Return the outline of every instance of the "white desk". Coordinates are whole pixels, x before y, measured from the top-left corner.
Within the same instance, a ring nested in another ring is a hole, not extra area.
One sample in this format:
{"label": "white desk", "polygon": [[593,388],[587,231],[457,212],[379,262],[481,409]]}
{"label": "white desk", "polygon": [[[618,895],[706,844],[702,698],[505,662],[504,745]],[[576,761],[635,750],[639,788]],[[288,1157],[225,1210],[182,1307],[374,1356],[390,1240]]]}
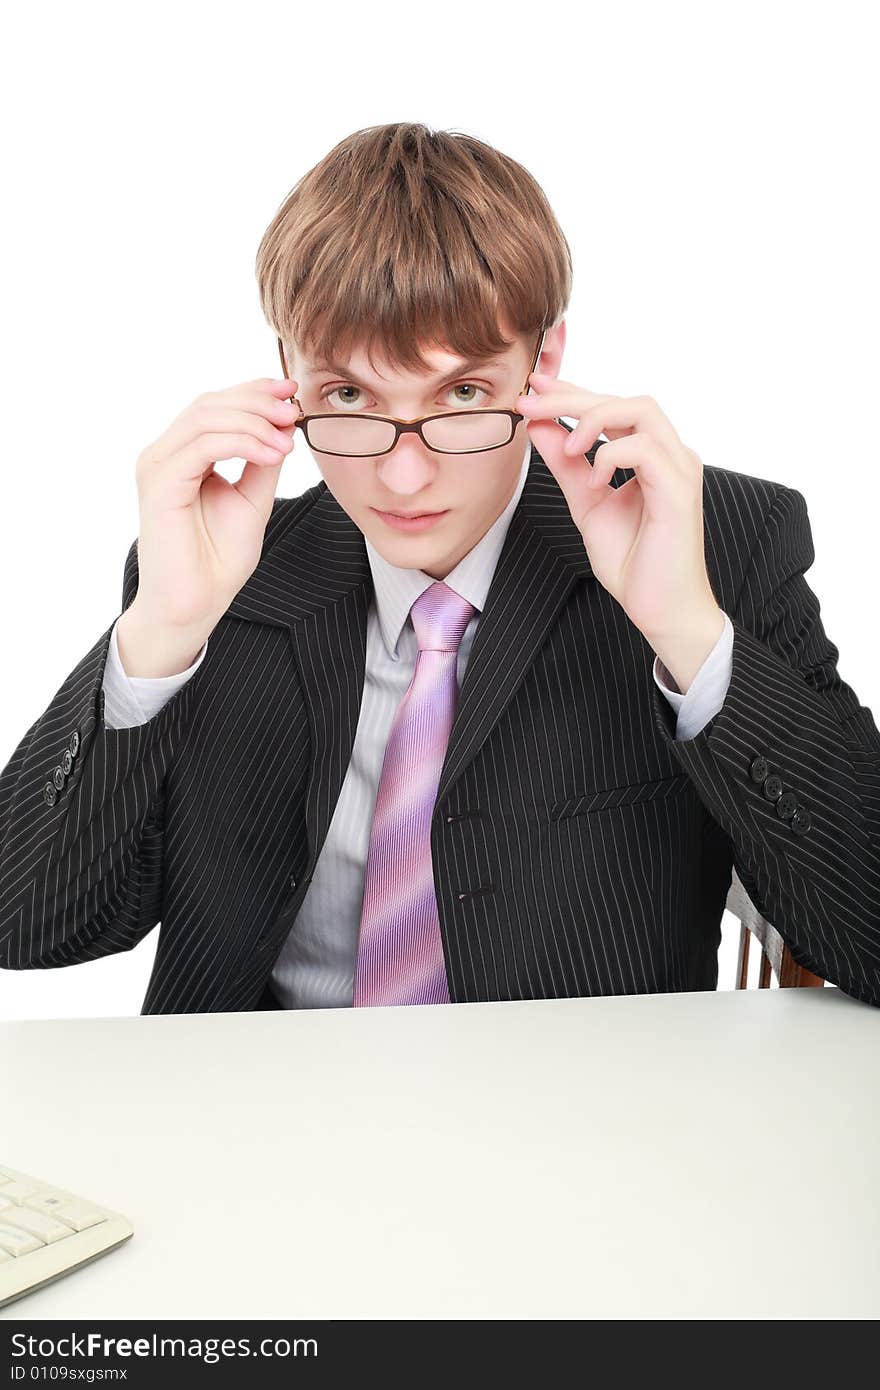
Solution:
{"label": "white desk", "polygon": [[4,1309],[0,1317],[19,1318],[744,1317],[877,1317],[880,1312],[880,1011],[828,988],[662,995],[444,1006],[0,1023],[0,1161],[124,1212],[135,1226],[132,1240],[85,1268]]}

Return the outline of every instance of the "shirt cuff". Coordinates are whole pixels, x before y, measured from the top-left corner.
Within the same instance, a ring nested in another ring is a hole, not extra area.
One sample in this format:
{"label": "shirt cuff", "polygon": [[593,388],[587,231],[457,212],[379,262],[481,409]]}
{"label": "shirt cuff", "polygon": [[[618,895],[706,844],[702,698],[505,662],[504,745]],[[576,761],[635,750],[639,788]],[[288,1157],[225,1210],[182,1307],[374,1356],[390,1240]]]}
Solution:
{"label": "shirt cuff", "polygon": [[658,656],[654,659],[653,674],[655,682],[665,697],[677,712],[676,740],[693,738],[722,707],[731,680],[734,630],[729,616],[724,612],[724,629],[691,683],[686,694],[682,694],[672,676]]}
{"label": "shirt cuff", "polygon": [[105,705],[105,722],[112,728],[132,727],[146,722],[154,716],[195,672],[205,657],[208,644],[207,640],[191,665],[183,672],[156,678],[128,676],[122,665],[117,642],[118,618],[112,629],[103,681]]}

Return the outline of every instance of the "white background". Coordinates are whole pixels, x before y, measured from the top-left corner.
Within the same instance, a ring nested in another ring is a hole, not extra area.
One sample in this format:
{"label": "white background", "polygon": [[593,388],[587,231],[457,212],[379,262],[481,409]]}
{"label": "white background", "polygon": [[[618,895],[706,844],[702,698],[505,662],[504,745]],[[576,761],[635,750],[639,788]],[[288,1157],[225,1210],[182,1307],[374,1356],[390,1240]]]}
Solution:
{"label": "white background", "polygon": [[[880,671],[874,627],[878,436],[876,137],[879,115],[870,7],[859,4],[626,4],[594,6],[197,5],[17,5],[6,21],[2,103],[5,189],[2,246],[3,501],[0,524],[3,661],[0,767],[71,671],[120,613],[123,561],[138,528],[135,457],[198,393],[281,371],[274,337],[259,310],[253,264],[261,234],[293,184],[342,137],[368,125],[405,119],[476,135],[520,161],[543,186],[573,250],[575,277],[561,377],[602,393],[653,395],[702,461],[796,486],[807,498],[816,552],[809,578],[840,656],[839,669],[864,704],[880,712]],[[139,1013],[155,951],[158,928],[133,952],[62,970],[0,973],[0,1018]],[[279,494],[295,496],[321,477],[301,438],[281,472]],[[733,987],[736,924],[726,915],[719,987]]]}

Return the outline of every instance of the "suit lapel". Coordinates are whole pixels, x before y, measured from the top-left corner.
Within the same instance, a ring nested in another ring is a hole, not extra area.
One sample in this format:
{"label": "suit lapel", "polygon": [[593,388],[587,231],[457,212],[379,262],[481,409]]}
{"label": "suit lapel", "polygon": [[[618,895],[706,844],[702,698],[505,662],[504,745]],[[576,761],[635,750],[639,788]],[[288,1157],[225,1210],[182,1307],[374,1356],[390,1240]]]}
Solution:
{"label": "suit lapel", "polygon": [[[322,482],[298,499],[277,504],[268,524],[261,563],[226,611],[231,617],[288,627],[309,714],[312,748],[305,810],[311,865],[324,841],[351,757],[364,687],[367,617],[373,594],[372,576],[363,535]],[[438,801],[459,778],[491,732],[530,667],[577,578],[592,576],[588,555],[559,486],[533,444],[527,479],[509,527],[471,648],[438,789]]]}

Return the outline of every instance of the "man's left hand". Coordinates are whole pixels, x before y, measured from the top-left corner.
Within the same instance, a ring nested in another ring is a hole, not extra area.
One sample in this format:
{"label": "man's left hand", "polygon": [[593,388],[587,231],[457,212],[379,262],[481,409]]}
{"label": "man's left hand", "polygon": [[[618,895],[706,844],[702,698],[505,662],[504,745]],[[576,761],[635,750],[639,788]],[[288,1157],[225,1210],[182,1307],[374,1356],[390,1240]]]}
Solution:
{"label": "man's left hand", "polygon": [[[660,657],[683,692],[722,632],[725,617],[713,594],[705,563],[703,520],[703,466],[700,457],[683,443],[656,401],[650,396],[623,397],[598,394],[545,374],[533,373],[529,379],[534,394],[517,398],[513,407],[526,417],[528,433],[561,488],[586,547],[593,571]],[[617,468],[634,470],[634,476],[617,488],[608,485]],[[606,436],[591,467],[584,456],[601,433]],[[560,415],[579,421],[571,432],[556,421]]]}

